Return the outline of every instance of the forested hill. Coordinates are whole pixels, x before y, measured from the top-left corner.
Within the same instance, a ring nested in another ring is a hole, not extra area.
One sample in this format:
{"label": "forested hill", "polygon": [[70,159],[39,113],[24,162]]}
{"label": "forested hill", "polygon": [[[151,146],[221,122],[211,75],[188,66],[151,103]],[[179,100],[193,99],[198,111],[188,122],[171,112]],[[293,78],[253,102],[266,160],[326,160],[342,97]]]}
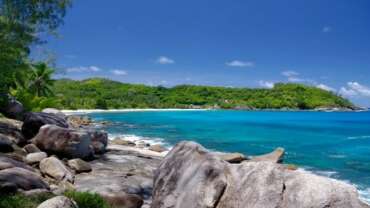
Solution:
{"label": "forested hill", "polygon": [[283,108],[296,109],[312,109],[320,107],[354,108],[354,105],[349,101],[333,93],[314,87],[297,84],[276,84],[273,89],[226,88],[220,87],[182,85],[170,88],[159,86],[155,87],[135,84],[127,84],[100,78],[94,78],[81,81],[77,81],[64,79],[55,81],[53,90],[60,101],[63,109],[103,109],[140,108],[197,108],[216,107],[228,109],[279,109]]}

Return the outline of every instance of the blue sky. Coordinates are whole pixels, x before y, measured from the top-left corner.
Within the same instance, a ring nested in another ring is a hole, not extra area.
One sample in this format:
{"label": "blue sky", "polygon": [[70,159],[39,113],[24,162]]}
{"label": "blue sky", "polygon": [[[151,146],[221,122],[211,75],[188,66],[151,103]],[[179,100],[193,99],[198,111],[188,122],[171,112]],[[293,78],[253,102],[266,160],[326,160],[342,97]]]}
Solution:
{"label": "blue sky", "polygon": [[278,0],[261,0],[257,1],[243,0],[185,0],[159,0],[153,1],[145,0],[98,0],[76,1],[66,15],[64,26],[60,28],[58,37],[50,38],[48,44],[38,47],[34,51],[33,56],[38,60],[44,51],[51,51],[57,59],[57,66],[66,72],[61,76],[76,79],[83,79],[89,77],[106,77],[124,82],[171,86],[182,84],[210,85],[240,87],[272,87],[275,82],[298,82],[317,86],[340,93],[360,105],[370,106],[370,1],[366,0]]}

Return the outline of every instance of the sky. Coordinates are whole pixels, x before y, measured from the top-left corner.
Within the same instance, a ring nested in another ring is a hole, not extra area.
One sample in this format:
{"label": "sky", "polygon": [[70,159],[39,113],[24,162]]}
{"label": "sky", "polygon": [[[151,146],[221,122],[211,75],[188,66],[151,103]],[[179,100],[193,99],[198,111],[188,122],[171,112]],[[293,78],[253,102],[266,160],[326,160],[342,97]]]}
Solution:
{"label": "sky", "polygon": [[140,83],[150,85],[174,86],[181,84],[190,84],[235,87],[257,87],[272,88],[276,82],[293,82],[311,85],[335,92],[346,97],[361,106],[370,106],[370,1],[366,0],[257,0],[182,0],[104,0],[75,1],[67,12],[64,25],[59,28],[57,36],[48,37],[48,43],[34,48],[33,57],[37,59],[45,58],[45,52],[55,57],[57,67],[64,72],[56,76],[77,79],[83,79],[91,77],[103,77],[129,83]]}

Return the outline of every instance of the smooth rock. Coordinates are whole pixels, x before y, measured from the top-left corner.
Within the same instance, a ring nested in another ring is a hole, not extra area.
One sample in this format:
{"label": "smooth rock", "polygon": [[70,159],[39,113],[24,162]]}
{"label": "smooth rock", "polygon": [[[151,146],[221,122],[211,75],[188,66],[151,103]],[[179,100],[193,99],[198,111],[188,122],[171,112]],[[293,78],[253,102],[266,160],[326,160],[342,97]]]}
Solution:
{"label": "smooth rock", "polygon": [[4,136],[11,140],[16,144],[21,146],[25,144],[26,144],[27,141],[22,134],[21,129],[19,126],[18,122],[13,121],[9,119],[0,119],[0,135]]}
{"label": "smooth rock", "polygon": [[42,150],[46,152],[50,155],[54,154],[62,158],[91,158],[94,152],[91,146],[91,139],[90,134],[85,131],[64,128],[53,125],[46,125],[41,127],[39,132],[33,140],[33,143]]}
{"label": "smooth rock", "polygon": [[41,150],[34,144],[28,144],[24,146],[23,149],[28,153],[32,153],[41,152]]}
{"label": "smooth rock", "polygon": [[57,196],[52,198],[48,200],[47,200],[40,204],[37,208],[78,208],[77,203],[72,200],[64,196]]}
{"label": "smooth rock", "polygon": [[0,152],[1,152],[5,153],[14,151],[14,148],[12,146],[12,142],[9,138],[4,135],[1,135],[0,133]]}
{"label": "smooth rock", "polygon": [[28,170],[33,172],[34,171],[33,168],[32,168],[23,162],[16,160],[7,156],[4,156],[0,155],[0,170],[2,170],[16,167]]}
{"label": "smooth rock", "polygon": [[268,161],[277,163],[281,163],[283,162],[284,150],[283,148],[278,148],[273,151],[273,152],[263,155],[252,157],[250,161],[256,162],[263,161]]}
{"label": "smooth rock", "polygon": [[61,161],[55,157],[49,157],[42,160],[39,165],[41,173],[50,177],[59,182],[62,181],[66,181],[73,182],[74,178],[73,175]]}
{"label": "smooth rock", "polygon": [[57,109],[53,108],[45,108],[47,109],[43,109],[42,112],[44,113],[53,114],[61,118],[66,119],[66,115],[64,113]]}
{"label": "smooth rock", "polygon": [[106,132],[102,131],[88,131],[89,135],[90,135],[92,144],[91,144],[95,154],[102,154],[106,152],[106,148],[108,144],[108,135]]}
{"label": "smooth rock", "polygon": [[9,118],[19,120],[23,120],[24,118],[25,109],[24,109],[23,105],[19,102],[13,97],[8,94],[2,94],[4,93],[0,94],[0,100],[5,100],[5,102],[0,104],[0,113]]}
{"label": "smooth rock", "polygon": [[46,158],[47,158],[47,154],[44,152],[38,152],[34,153],[30,153],[26,156],[25,160],[27,164],[33,164],[38,163],[42,160]]}
{"label": "smooth rock", "polygon": [[110,143],[118,145],[131,146],[135,146],[136,144],[134,142],[118,138],[116,138]]}
{"label": "smooth rock", "polygon": [[65,119],[61,118],[60,117],[53,114],[44,113],[40,112],[41,113],[31,113],[31,112],[25,114],[25,118],[23,122],[22,129],[22,133],[24,137],[28,140],[31,139],[38,134],[40,128],[45,125],[48,124],[55,125],[64,128],[68,128],[68,125]]}
{"label": "smooth rock", "polygon": [[92,169],[89,163],[86,162],[78,158],[77,159],[73,159],[68,161],[68,166],[72,169],[76,171],[76,173],[89,172],[92,170]]}
{"label": "smooth rock", "polygon": [[143,204],[143,200],[140,196],[132,194],[127,194],[123,192],[119,192],[121,193],[113,193],[102,195],[102,196],[112,207],[123,208],[141,208]]}
{"label": "smooth rock", "polygon": [[149,150],[161,153],[162,152],[167,151],[167,149],[161,145],[159,144],[153,144],[155,145],[151,145],[149,148]]}
{"label": "smooth rock", "polygon": [[240,153],[220,153],[217,155],[221,158],[220,159],[230,163],[239,163],[248,159],[242,154]]}
{"label": "smooth rock", "polygon": [[359,200],[357,191],[354,187],[343,182],[319,176],[303,171],[291,171],[286,169],[283,165],[273,162],[268,161],[252,162],[245,162],[238,164],[231,164],[221,160],[221,159],[208,151],[198,144],[191,142],[181,142],[174,147],[162,161],[155,174],[154,181],[153,200],[151,208],[187,208],[191,207],[204,208],[239,208],[243,207],[254,208],[362,208],[370,208]]}
{"label": "smooth rock", "polygon": [[[30,171],[22,168],[15,167],[13,168],[6,169],[0,171],[0,184],[5,184],[6,182],[8,188],[11,187],[24,190],[39,189],[49,189],[49,187],[42,179],[42,178],[33,172]],[[3,189],[4,187],[0,188]]]}

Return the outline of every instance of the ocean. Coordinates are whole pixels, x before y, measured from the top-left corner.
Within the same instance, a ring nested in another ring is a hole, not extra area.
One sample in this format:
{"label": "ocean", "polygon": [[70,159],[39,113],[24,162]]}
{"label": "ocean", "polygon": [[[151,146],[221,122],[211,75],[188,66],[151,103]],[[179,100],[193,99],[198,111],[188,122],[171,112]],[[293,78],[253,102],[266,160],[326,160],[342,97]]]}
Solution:
{"label": "ocean", "polygon": [[352,183],[359,189],[362,198],[370,203],[370,112],[284,112],[212,110],[208,111],[169,111],[127,112],[112,112],[94,113],[88,114],[96,121],[109,121],[113,123],[102,128],[108,132],[111,138],[119,137],[134,140],[144,140],[151,143],[160,143],[170,147],[183,140],[190,140],[195,141],[212,150],[226,152],[239,152],[249,156],[268,153],[281,146],[287,151],[283,163],[294,164],[303,169],[322,175]]}

